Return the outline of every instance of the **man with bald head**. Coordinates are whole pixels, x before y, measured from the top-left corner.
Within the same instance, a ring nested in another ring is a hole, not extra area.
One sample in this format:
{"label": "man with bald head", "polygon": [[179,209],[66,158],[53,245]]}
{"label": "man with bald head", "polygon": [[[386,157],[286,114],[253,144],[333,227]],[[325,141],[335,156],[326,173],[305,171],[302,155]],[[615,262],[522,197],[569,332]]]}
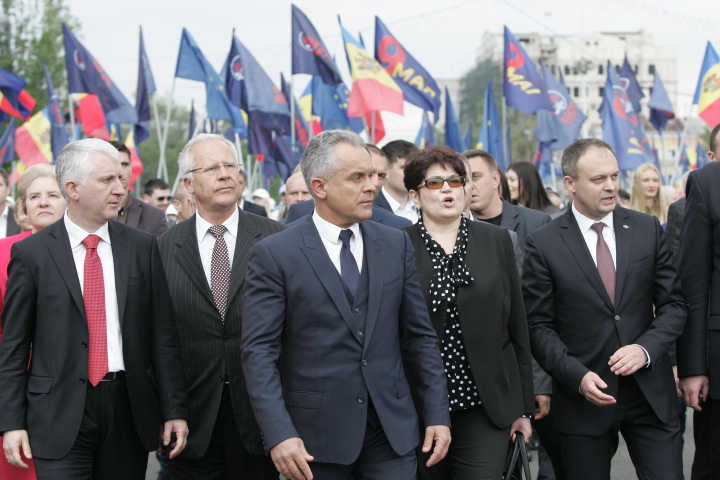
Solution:
{"label": "man with bald head", "polygon": [[178,212],[177,223],[187,220],[194,215],[195,215],[196,209],[195,201],[192,195],[189,194],[183,181],[177,185],[173,201],[173,204]]}

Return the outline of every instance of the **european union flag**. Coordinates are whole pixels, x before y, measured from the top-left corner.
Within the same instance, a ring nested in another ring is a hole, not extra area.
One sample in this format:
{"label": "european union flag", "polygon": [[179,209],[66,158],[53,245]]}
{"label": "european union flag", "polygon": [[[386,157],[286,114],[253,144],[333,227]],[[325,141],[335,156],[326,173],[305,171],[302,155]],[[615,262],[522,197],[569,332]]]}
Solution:
{"label": "european union flag", "polygon": [[420,148],[428,148],[437,144],[434,130],[433,125],[429,120],[427,112],[428,111],[424,111],[421,126],[415,141],[414,144]]}
{"label": "european union flag", "polygon": [[447,87],[445,89],[445,145],[460,153],[466,150],[465,142],[461,130]]}
{"label": "european union flag", "polygon": [[504,32],[504,78],[503,91],[507,105],[517,109],[528,115],[542,109],[552,110],[542,79],[535,66],[518,41],[506,26]]}
{"label": "european union flag", "polygon": [[16,121],[13,116],[8,123],[5,130],[0,138],[0,161],[3,163],[11,163],[15,158],[15,139]]}
{"label": "european union flag", "polygon": [[700,143],[699,141],[696,148],[697,156],[696,164],[695,168],[697,169],[701,168],[707,164],[709,160],[704,149]]}
{"label": "european union flag", "polygon": [[473,142],[472,139],[472,122],[469,122],[463,135],[464,143],[466,147],[468,150],[472,149]]}
{"label": "european union flag", "polygon": [[501,123],[496,106],[492,89],[492,82],[489,82],[486,88],[483,109],[483,121],[476,148],[484,150],[494,157],[500,167],[506,170],[509,164],[504,155],[502,129]]}
{"label": "european union flag", "polygon": [[139,52],[138,82],[136,96],[136,109],[138,117],[138,122],[135,126],[134,131],[134,140],[137,145],[149,137],[149,122],[151,118],[150,105],[150,100],[149,96],[156,91],[154,80],[146,52],[145,51],[142,29],[140,29]]}
{"label": "european union flag", "polygon": [[634,111],[639,114],[641,110],[640,99],[645,96],[637,80],[634,72],[630,65],[626,55],[620,73],[620,80],[623,87],[625,88],[628,98],[632,104]]}
{"label": "european union flag", "polygon": [[375,34],[375,57],[382,66],[393,78],[404,94],[404,100],[425,110],[433,112],[435,124],[438,120],[441,101],[439,87],[433,78],[425,69],[399,42],[376,15]]}
{"label": "european union flag", "polygon": [[324,83],[317,77],[313,77],[309,86],[312,91],[312,114],[321,118],[321,123],[323,130],[339,129],[344,130],[349,129],[355,133],[359,133],[363,131],[364,127],[362,118],[356,117],[348,117],[348,104],[349,92],[346,86],[342,82],[336,86],[328,85]]}
{"label": "european union flag", "polygon": [[298,74],[303,73],[321,77],[323,82],[330,85],[336,85],[343,82],[335,63],[330,56],[322,40],[312,24],[303,12],[293,4],[292,9],[292,74]]}
{"label": "european union flag", "polygon": [[649,122],[660,132],[663,131],[669,119],[676,117],[669,97],[666,91],[658,71],[656,68],[654,75],[654,81],[652,93],[648,105],[650,112]]}
{"label": "european union flag", "polygon": [[48,107],[51,126],[51,144],[53,156],[53,164],[63,147],[67,145],[69,141],[64,119],[59,99],[55,92],[50,75],[45,62],[43,62],[43,68],[48,90],[49,103]]}
{"label": "european union flag", "polygon": [[[285,81],[284,77],[281,72],[281,88],[288,102],[291,101],[295,101],[295,130],[296,140],[295,147],[297,156],[301,156],[305,149],[309,140],[309,130],[308,125],[297,102],[293,97],[291,100],[291,94],[289,86]],[[291,140],[291,146],[292,144],[292,138]]]}

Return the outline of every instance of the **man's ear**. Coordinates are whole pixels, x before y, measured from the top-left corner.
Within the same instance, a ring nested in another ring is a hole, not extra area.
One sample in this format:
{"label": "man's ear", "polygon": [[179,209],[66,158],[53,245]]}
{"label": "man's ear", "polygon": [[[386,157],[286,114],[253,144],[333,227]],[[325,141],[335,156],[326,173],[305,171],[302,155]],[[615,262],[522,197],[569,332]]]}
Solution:
{"label": "man's ear", "polygon": [[325,199],[327,196],[327,192],[326,190],[327,184],[326,180],[318,177],[311,179],[311,187],[313,191],[315,199]]}
{"label": "man's ear", "polygon": [[65,184],[65,189],[69,198],[78,201],[79,199],[79,194],[78,190],[79,184],[72,180],[68,180]]}

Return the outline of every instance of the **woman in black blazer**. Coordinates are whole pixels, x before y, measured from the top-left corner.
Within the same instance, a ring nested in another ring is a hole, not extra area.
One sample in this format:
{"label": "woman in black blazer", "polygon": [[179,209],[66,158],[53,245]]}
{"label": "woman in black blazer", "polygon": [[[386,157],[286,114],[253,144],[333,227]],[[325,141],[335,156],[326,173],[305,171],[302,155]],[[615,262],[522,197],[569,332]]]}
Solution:
{"label": "woman in black blazer", "polygon": [[441,352],[447,375],[453,438],[447,457],[429,469],[425,464],[429,456],[418,448],[418,479],[501,479],[509,439],[520,431],[527,440],[531,434],[530,416],[534,411],[532,370],[527,321],[512,243],[507,230],[482,222],[472,222],[462,216],[466,203],[465,185],[468,171],[465,159],[444,145],[410,153],[405,168],[404,183],[421,214],[418,223],[405,228],[415,249],[418,274],[433,325],[441,341]]}

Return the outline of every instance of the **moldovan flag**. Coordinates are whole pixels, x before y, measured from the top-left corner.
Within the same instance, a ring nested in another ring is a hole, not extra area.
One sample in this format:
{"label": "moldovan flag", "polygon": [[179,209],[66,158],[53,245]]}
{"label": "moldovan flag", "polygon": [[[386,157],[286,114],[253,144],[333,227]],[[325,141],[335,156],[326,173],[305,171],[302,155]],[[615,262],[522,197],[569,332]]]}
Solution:
{"label": "moldovan flag", "polygon": [[36,164],[47,163],[51,163],[53,159],[51,141],[51,130],[52,126],[49,117],[49,109],[46,107],[32,117],[15,131],[15,149],[20,160],[28,167]]}
{"label": "moldovan flag", "polygon": [[720,58],[709,41],[706,51],[695,96],[694,103],[698,103],[698,115],[713,129],[720,121]]}
{"label": "moldovan flag", "polygon": [[370,53],[363,48],[341,24],[340,26],[353,82],[348,103],[348,117],[361,117],[372,111],[389,111],[403,115],[403,94],[401,90],[392,78]]}
{"label": "moldovan flag", "polygon": [[135,182],[144,171],[144,167],[140,158],[138,154],[134,139],[134,131],[135,130],[131,129],[126,137],[125,141],[125,145],[130,152],[131,168],[132,168],[131,179],[129,187],[129,191],[133,191]]}
{"label": "moldovan flag", "polygon": [[36,101],[24,88],[27,82],[21,78],[5,70],[0,69],[0,110],[16,117],[27,120],[36,104]]}
{"label": "moldovan flag", "polygon": [[86,136],[95,138],[99,138],[106,141],[110,141],[110,135],[106,125],[106,118],[100,103],[99,98],[95,95],[84,93],[79,93],[74,95],[74,99],[73,103],[77,104],[76,113],[76,119],[82,123],[83,130]]}

